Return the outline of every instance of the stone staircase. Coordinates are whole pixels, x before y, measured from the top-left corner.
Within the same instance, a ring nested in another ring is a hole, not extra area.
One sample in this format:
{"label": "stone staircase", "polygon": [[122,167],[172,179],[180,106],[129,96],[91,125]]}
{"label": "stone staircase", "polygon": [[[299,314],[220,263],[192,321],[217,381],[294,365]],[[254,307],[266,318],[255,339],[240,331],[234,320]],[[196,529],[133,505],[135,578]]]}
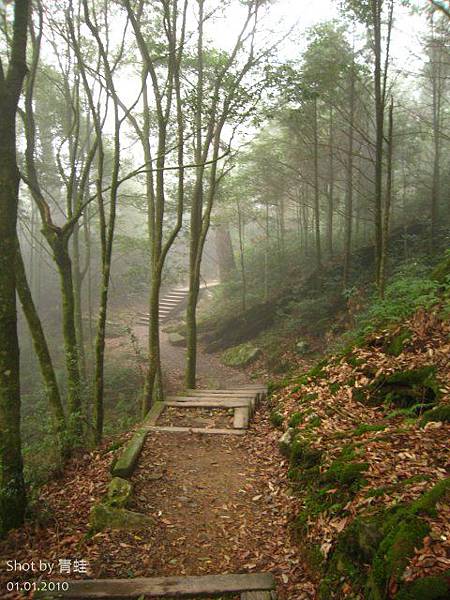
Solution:
{"label": "stone staircase", "polygon": [[[184,288],[176,288],[168,293],[160,300],[159,311],[159,318],[161,323],[162,323],[185,307],[188,293],[188,289]],[[142,325],[149,325],[149,313],[138,313],[138,317],[137,324]]]}
{"label": "stone staircase", "polygon": [[[189,289],[187,288],[174,288],[160,299],[159,312],[159,319],[161,324],[182,310],[186,306]],[[149,313],[138,312],[138,316],[137,325],[149,325]],[[218,285],[220,283],[216,281],[211,281],[200,286],[200,294]]]}

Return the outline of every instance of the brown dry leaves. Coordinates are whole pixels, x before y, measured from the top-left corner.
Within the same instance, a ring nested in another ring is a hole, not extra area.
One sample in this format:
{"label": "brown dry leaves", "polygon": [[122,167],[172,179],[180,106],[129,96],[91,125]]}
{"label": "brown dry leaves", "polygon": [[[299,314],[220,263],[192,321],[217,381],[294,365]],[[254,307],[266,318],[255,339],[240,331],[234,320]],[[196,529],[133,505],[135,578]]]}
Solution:
{"label": "brown dry leaves", "polygon": [[[354,350],[353,355],[362,362],[359,367],[353,367],[344,360],[325,367],[326,377],[301,388],[299,392],[292,392],[292,385],[277,396],[286,419],[294,412],[308,408],[310,412],[305,423],[317,416],[322,419],[312,446],[323,451],[325,456],[324,469],[339,455],[344,445],[350,442],[362,443],[360,451],[361,460],[369,463],[369,470],[363,474],[368,483],[346,506],[338,518],[322,513],[316,521],[309,523],[308,540],[321,545],[324,556],[329,553],[339,534],[356,515],[370,513],[383,506],[388,507],[400,502],[409,503],[439,480],[450,475],[449,448],[450,425],[446,423],[429,423],[423,429],[398,417],[386,420],[386,411],[381,407],[370,408],[352,398],[352,387],[363,387],[374,377],[400,370],[407,370],[430,364],[436,364],[443,402],[450,402],[450,328],[448,323],[439,322],[435,316],[420,311],[406,324],[413,333],[404,350],[398,357],[389,356],[381,350],[385,336],[396,334],[392,330],[373,336],[368,347]],[[438,505],[437,516],[429,519],[432,533],[417,550],[405,573],[405,580],[409,581],[448,569],[450,564],[450,507],[443,503]],[[359,423],[378,424],[386,425],[385,431],[367,432],[357,437],[352,433]],[[339,389],[333,394],[328,386],[333,383],[340,383]],[[377,488],[380,495],[374,497],[367,493]],[[317,398],[304,400],[306,393],[315,394]],[[400,484],[410,478],[415,478],[408,484]]]}

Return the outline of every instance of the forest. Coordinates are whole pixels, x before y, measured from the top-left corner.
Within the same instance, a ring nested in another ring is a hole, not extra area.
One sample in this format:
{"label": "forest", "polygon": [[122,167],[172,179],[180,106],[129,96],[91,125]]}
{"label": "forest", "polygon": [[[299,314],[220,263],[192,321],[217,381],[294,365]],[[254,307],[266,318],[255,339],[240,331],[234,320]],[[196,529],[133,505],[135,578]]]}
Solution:
{"label": "forest", "polygon": [[447,600],[450,593],[450,2],[435,0],[0,0],[0,598],[197,598],[233,600]]}

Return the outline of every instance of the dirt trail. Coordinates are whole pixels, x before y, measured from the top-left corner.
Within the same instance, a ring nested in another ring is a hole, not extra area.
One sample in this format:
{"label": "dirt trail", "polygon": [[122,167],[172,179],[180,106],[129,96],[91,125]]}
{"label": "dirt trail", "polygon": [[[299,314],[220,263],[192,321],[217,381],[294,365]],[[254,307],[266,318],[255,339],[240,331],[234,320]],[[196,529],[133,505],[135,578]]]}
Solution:
{"label": "dirt trail", "polygon": [[[47,516],[46,524],[31,521],[0,544],[0,555],[20,560],[73,558],[86,559],[89,563],[88,576],[92,578],[112,578],[257,572],[270,570],[277,578],[280,600],[306,600],[314,598],[314,587],[302,568],[298,547],[291,538],[289,524],[296,510],[286,475],[287,465],[279,453],[277,444],[279,433],[270,424],[267,410],[261,406],[245,436],[153,433],[148,437],[132,480],[135,494],[131,508],[152,517],[153,526],[139,532],[105,531],[92,536],[89,532],[89,510],[104,496],[108,484],[112,453],[106,441],[102,446],[71,461],[67,466],[63,479],[51,482],[42,488],[38,501]],[[230,387],[250,382],[246,374],[223,366],[217,358],[199,352],[199,384],[204,387]],[[182,390],[185,349],[171,346],[164,332],[162,338],[162,355],[170,391]],[[110,346],[116,355],[129,353],[126,337]],[[133,329],[141,345],[146,343],[146,326]],[[3,575],[0,571],[0,590],[3,591]],[[6,598],[18,598],[13,593]]]}
{"label": "dirt trail", "polygon": [[[250,380],[246,374],[235,369],[227,367],[222,364],[217,356],[202,352],[200,347],[197,360],[197,367],[198,387],[215,388],[231,387],[250,383]],[[169,343],[169,335],[163,331],[161,333],[161,355],[163,371],[168,391],[181,391],[183,388],[186,348],[174,346]],[[135,325],[133,329],[136,336],[142,348],[146,348],[148,336],[148,327],[145,325]]]}
{"label": "dirt trail", "polygon": [[[214,573],[271,571],[279,577],[280,598],[311,598],[301,587],[291,597],[286,588],[293,586],[293,572],[301,569],[297,551],[291,546],[288,524],[293,503],[285,482],[285,467],[277,449],[277,434],[269,425],[265,409],[261,408],[247,434],[243,437],[193,434],[153,433],[148,437],[133,477],[135,500],[132,508],[155,519],[156,526],[147,545],[146,574],[171,575],[197,575]],[[217,357],[200,351],[198,357],[198,378],[200,387],[224,388],[251,382],[245,373],[224,366]],[[163,369],[170,391],[182,391],[186,349],[170,345],[167,333],[162,332],[161,343]],[[147,338],[147,327],[136,325],[134,330],[139,343],[145,345]]]}

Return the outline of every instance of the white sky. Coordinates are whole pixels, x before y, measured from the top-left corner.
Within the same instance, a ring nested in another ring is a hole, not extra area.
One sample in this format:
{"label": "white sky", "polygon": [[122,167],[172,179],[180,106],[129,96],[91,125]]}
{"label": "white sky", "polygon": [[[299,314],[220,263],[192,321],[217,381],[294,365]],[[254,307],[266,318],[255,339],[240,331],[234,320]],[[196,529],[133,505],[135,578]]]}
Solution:
{"label": "white sky", "polygon": [[[340,0],[276,0],[270,7],[271,22],[265,24],[281,36],[285,32],[295,26],[288,42],[286,40],[278,50],[279,60],[297,58],[306,45],[305,34],[308,29],[321,22],[339,17],[340,13],[339,8]],[[400,0],[396,0],[394,15],[395,19],[395,31],[393,37],[393,54],[401,62],[409,63],[411,53],[415,54],[418,49],[418,39],[420,34],[426,26],[426,20],[424,16],[411,14],[411,10],[400,5]],[[245,9],[236,6],[227,10],[225,28],[223,22],[217,23],[214,29],[213,40],[219,46],[226,48],[233,42],[241,24]],[[429,4],[427,0],[411,0],[411,5],[416,9],[425,8]],[[213,0],[209,0],[209,4],[213,5]]]}

